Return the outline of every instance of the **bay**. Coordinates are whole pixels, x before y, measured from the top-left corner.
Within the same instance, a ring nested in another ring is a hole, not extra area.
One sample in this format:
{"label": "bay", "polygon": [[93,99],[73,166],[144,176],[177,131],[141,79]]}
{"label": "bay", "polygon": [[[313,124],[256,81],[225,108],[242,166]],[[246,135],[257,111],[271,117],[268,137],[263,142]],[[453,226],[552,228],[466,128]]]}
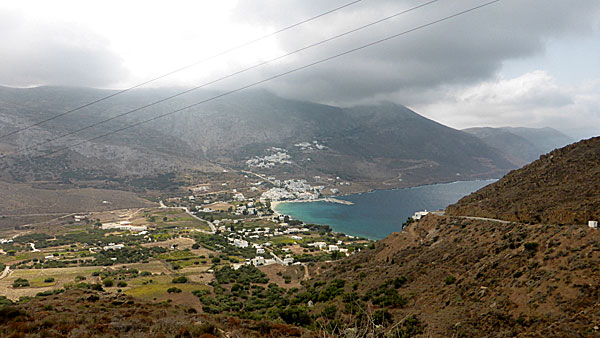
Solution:
{"label": "bay", "polygon": [[461,198],[497,180],[479,180],[477,181],[462,181],[443,184],[436,184],[403,189],[385,190],[377,190],[372,192],[339,196],[335,198],[355,203],[351,205],[323,201],[307,202],[279,203],[274,209],[279,213],[307,223],[329,225],[333,231],[355,236],[365,237],[371,239],[381,239],[394,232],[400,231],[403,223],[417,211],[426,210],[440,210],[456,202]]}

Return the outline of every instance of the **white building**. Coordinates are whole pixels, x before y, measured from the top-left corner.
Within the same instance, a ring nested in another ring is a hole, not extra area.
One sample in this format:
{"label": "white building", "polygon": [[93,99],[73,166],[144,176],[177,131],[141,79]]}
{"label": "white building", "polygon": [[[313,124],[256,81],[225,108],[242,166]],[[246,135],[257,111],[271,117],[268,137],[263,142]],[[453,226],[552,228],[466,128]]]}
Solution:
{"label": "white building", "polygon": [[131,223],[127,221],[122,222],[126,224],[112,223],[107,223],[102,225],[101,228],[104,230],[108,230],[112,229],[121,230],[140,231],[144,231],[147,230],[147,226],[138,226],[128,225]]}
{"label": "white building", "polygon": [[329,245],[328,247],[328,251],[332,252],[336,251],[340,251],[340,248],[336,245]]}
{"label": "white building", "polygon": [[257,254],[263,254],[265,253],[265,249],[261,248],[257,248],[256,251]]}
{"label": "white building", "polygon": [[260,266],[265,265],[265,261],[264,257],[260,256],[255,256],[251,261],[252,265],[256,266]]}
{"label": "white building", "polygon": [[124,244],[120,244],[110,243],[108,244],[110,245],[102,247],[104,248],[102,249],[106,251],[109,250],[119,250],[123,248],[124,248]]}
{"label": "white building", "polygon": [[590,228],[597,229],[598,227],[598,221],[588,221],[588,225]]}
{"label": "white building", "polygon": [[314,242],[307,245],[309,246],[317,248],[321,250],[323,250],[327,248],[327,243],[323,242]]}
{"label": "white building", "polygon": [[285,265],[290,265],[294,263],[294,258],[290,257],[288,258],[284,258],[283,263]]}
{"label": "white building", "polygon": [[235,246],[241,248],[247,248],[249,244],[246,240],[234,239],[233,244]]}
{"label": "white building", "polygon": [[427,210],[423,210],[425,211],[419,211],[415,212],[413,216],[412,217],[413,220],[420,220],[421,218],[429,213]]}
{"label": "white building", "polygon": [[291,238],[295,240],[302,240],[302,237],[300,236],[292,235]]}

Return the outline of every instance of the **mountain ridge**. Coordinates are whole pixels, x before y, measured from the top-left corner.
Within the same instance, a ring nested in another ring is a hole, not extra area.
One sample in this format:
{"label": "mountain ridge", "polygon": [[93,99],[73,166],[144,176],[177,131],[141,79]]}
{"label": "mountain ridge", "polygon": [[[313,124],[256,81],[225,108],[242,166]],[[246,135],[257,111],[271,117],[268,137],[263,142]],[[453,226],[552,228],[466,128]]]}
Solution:
{"label": "mountain ridge", "polygon": [[[237,93],[224,100],[212,101],[192,109],[97,140],[90,144],[85,143],[60,154],[60,164],[117,176],[129,174],[142,176],[159,174],[197,166],[225,166],[237,169],[248,169],[246,161],[256,156],[268,155],[273,147],[284,149],[291,158],[291,164],[268,169],[255,169],[263,173],[286,176],[307,177],[318,175],[341,176],[350,181],[360,182],[372,189],[409,186],[462,179],[496,178],[515,166],[498,152],[467,133],[455,130],[423,117],[403,106],[386,104],[379,106],[344,108],[284,99],[262,90]],[[45,119],[113,92],[87,89],[41,87],[30,89],[0,88],[0,118],[4,123],[0,129],[2,135],[30,123]],[[102,120],[171,95],[177,89],[145,89],[131,92],[80,111],[32,128],[9,139],[0,140],[0,147],[8,153]],[[102,134],[214,96],[215,92],[197,91],[176,100],[162,103],[76,135],[72,135],[44,148],[51,150]],[[296,144],[318,142],[323,146],[318,149],[303,149]],[[25,175],[16,160],[16,173]],[[39,163],[37,170],[44,170]]]}

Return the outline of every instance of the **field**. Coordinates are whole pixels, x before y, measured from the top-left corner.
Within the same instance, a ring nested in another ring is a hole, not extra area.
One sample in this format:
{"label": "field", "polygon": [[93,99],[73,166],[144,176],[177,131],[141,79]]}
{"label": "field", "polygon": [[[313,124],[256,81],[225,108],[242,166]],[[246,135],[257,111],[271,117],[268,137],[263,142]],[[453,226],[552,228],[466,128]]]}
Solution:
{"label": "field", "polygon": [[[72,268],[60,268],[38,269],[21,269],[13,270],[9,276],[0,281],[0,294],[5,295],[11,299],[16,300],[23,296],[34,296],[40,292],[63,288],[66,283],[75,283],[75,277],[80,276],[86,277],[86,282],[98,281],[98,277],[92,277],[92,272],[102,269],[98,267],[74,267]],[[18,278],[27,279],[31,286],[22,288],[13,288],[12,283]],[[54,282],[43,282],[49,278],[54,278]]]}
{"label": "field", "polygon": [[131,219],[133,224],[146,224],[158,228],[189,228],[207,231],[211,230],[206,222],[197,219],[191,216],[182,210],[176,209],[152,209],[145,211],[139,215],[140,217]]}
{"label": "field", "polygon": [[28,224],[33,221],[42,221],[52,219],[67,214],[79,212],[99,211],[113,209],[117,206],[121,208],[146,207],[152,206],[153,203],[138,197],[134,193],[122,191],[89,188],[81,189],[72,189],[52,190],[35,188],[28,184],[13,184],[0,181],[0,196],[2,196],[2,203],[0,203],[0,227]]}

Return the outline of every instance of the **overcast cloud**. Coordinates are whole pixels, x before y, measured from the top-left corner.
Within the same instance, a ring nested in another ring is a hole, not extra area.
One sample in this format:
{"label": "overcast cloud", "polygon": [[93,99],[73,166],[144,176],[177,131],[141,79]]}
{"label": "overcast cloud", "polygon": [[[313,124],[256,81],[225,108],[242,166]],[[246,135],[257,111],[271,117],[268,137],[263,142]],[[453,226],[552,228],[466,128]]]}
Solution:
{"label": "overcast cloud", "polygon": [[4,10],[0,10],[0,41],[2,41],[2,50],[0,54],[0,84],[15,86],[30,86],[50,84],[57,85],[85,86],[100,87],[107,86],[119,81],[127,73],[118,54],[109,50],[107,39],[92,33],[84,26],[42,21],[31,22],[20,12]]}
{"label": "overcast cloud", "polygon": [[[589,121],[600,121],[598,84],[593,81],[600,78],[600,70],[578,71],[582,76],[565,84],[553,74],[568,73],[570,67],[586,67],[585,57],[578,58],[578,65],[565,60],[551,70],[535,62],[546,56],[548,42],[568,45],[574,41],[583,46],[577,53],[600,53],[600,47],[587,47],[600,39],[600,2],[596,0],[504,0],[483,9],[285,77],[269,83],[266,87],[283,96],[345,106],[389,100],[415,108],[419,113],[454,127],[521,125],[558,127],[575,134],[588,135],[600,132]],[[148,79],[269,32],[348,2],[339,0],[223,0],[217,5],[184,0],[166,3],[158,1],[106,1],[85,7],[73,1],[53,1],[53,10],[38,10],[43,2],[23,1],[23,6],[0,7],[0,38],[4,45],[0,53],[0,83],[15,86],[54,84],[93,86],[127,86]],[[274,57],[425,2],[412,0],[365,0],[335,13],[161,82],[155,85],[195,85]],[[441,1],[361,32],[293,56],[271,65],[217,85],[221,89],[227,89],[261,79],[418,26],[482,3],[481,0]],[[507,74],[514,63],[519,63],[519,74]]]}

